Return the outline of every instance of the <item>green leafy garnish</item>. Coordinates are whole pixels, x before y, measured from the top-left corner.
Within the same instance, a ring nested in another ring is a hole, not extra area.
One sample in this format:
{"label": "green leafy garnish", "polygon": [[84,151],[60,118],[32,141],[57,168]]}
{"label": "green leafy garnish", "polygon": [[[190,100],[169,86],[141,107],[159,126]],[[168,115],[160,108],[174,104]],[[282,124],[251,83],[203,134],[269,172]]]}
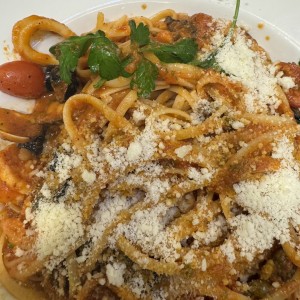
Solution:
{"label": "green leafy garnish", "polygon": [[206,59],[201,61],[199,60],[192,60],[191,64],[199,67],[205,69],[211,68],[217,71],[221,72],[223,71],[222,69],[217,62],[216,57],[219,51],[224,45],[226,42],[232,38],[237,21],[239,13],[240,4],[240,0],[236,0],[236,4],[235,11],[231,25],[228,33],[223,42],[219,48],[210,53]]}
{"label": "green leafy garnish", "polygon": [[137,89],[138,95],[140,97],[147,98],[155,88],[155,80],[157,79],[158,73],[158,69],[155,64],[146,59],[142,59],[133,75],[133,77],[130,86],[133,89]]}
{"label": "green leafy garnish", "polygon": [[70,37],[62,42],[53,46],[48,50],[59,60],[60,70],[60,75],[62,80],[69,84],[71,83],[72,72],[74,72],[78,63],[79,58],[84,55],[90,47],[90,53],[88,59],[88,64],[92,72],[99,74],[102,79],[109,80],[116,78],[121,75],[122,69],[118,52],[118,47],[112,41],[105,37],[105,32],[99,31],[94,34],[88,34],[84,36],[78,36]]}
{"label": "green leafy garnish", "polygon": [[199,67],[203,69],[208,69],[210,68],[220,72],[223,71],[216,60],[216,54],[217,53],[213,52],[206,59],[202,61],[198,60],[193,61],[191,64],[192,64]]}
{"label": "green leafy garnish", "polygon": [[196,55],[197,51],[197,44],[194,40],[189,38],[183,39],[175,43],[171,44],[167,44],[155,42],[150,42],[150,31],[148,26],[141,23],[137,26],[134,20],[130,20],[129,25],[131,29],[131,34],[130,36],[131,42],[136,44],[140,47],[139,51],[143,52],[148,51],[152,52],[162,61],[168,63],[173,63],[178,62],[183,63],[187,63],[193,60]]}
{"label": "green leafy garnish", "polygon": [[[148,26],[142,23],[137,26],[134,20],[130,20],[129,24],[131,31],[130,38],[134,52],[134,56],[122,57],[122,53],[116,44],[105,36],[105,33],[99,30],[95,33],[91,33],[84,36],[76,36],[67,38],[66,40],[53,46],[48,50],[59,60],[60,78],[68,84],[72,82],[72,74],[75,70],[77,66],[79,58],[84,55],[87,55],[87,63],[92,73],[99,75],[99,79],[94,87],[99,88],[108,80],[114,79],[120,76],[127,77],[132,77],[130,86],[137,90],[139,96],[147,98],[155,88],[155,81],[158,76],[158,67],[144,57],[144,52],[153,52],[162,62],[169,63],[187,63],[195,65],[204,69],[212,68],[219,71],[223,71],[217,62],[216,57],[219,51],[224,45],[227,40],[231,39],[237,22],[240,4],[240,0],[236,0],[236,7],[232,23],[228,33],[220,47],[209,54],[207,58],[202,61],[195,59],[198,50],[198,46],[195,40],[190,38],[185,38],[171,44],[157,42],[150,39],[150,31]],[[133,62],[138,62],[135,71],[131,74],[125,70],[128,65]]]}
{"label": "green leafy garnish", "polygon": [[14,244],[10,243],[9,241],[7,245],[9,247],[7,248],[13,249],[14,248]]}
{"label": "green leafy garnish", "polygon": [[99,74],[101,78],[108,80],[116,79],[121,73],[121,63],[118,52],[119,50],[117,46],[112,41],[105,37],[104,33],[100,31],[99,34],[100,36],[91,43],[90,52],[88,58],[88,64],[92,72]]}
{"label": "green leafy garnish", "polygon": [[142,49],[142,51],[150,51],[154,53],[161,61],[168,63],[177,63],[175,62],[183,63],[187,63],[193,60],[196,55],[198,46],[194,39],[187,38],[178,41],[172,44],[166,44],[154,42],[147,46]]}
{"label": "green leafy garnish", "polygon": [[131,31],[130,38],[132,43],[136,43],[139,46],[144,46],[150,43],[150,31],[148,26],[141,23],[137,26],[134,20],[130,20],[129,23],[129,24]]}
{"label": "green leafy garnish", "polygon": [[79,58],[84,55],[87,50],[94,39],[98,37],[99,33],[94,34],[88,34],[85,36],[76,36],[70,37],[62,42],[52,46],[49,50],[54,56],[58,59],[60,67],[60,75],[62,80],[69,84],[71,83],[72,72],[74,72],[76,68]]}

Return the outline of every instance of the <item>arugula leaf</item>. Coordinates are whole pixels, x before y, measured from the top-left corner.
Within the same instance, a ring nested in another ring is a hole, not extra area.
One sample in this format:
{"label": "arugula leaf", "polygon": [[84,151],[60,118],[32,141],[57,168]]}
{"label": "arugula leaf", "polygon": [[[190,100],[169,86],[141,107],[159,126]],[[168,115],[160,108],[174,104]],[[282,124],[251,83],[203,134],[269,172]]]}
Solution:
{"label": "arugula leaf", "polygon": [[75,71],[79,58],[86,52],[90,45],[93,40],[94,39],[99,37],[100,33],[98,32],[94,34],[88,34],[85,36],[76,36],[70,37],[62,42],[55,44],[48,50],[58,59],[60,67],[60,76],[62,80],[69,84],[71,83],[71,79],[72,75],[71,73]]}
{"label": "arugula leaf", "polygon": [[151,93],[155,88],[155,81],[158,76],[158,69],[155,64],[146,59],[142,59],[133,75],[133,77],[130,84],[131,89],[132,89],[136,88],[138,93],[139,98],[140,97],[145,98],[149,97]]}
{"label": "arugula leaf", "polygon": [[228,40],[230,40],[234,32],[236,25],[238,17],[240,5],[240,0],[236,0],[236,4],[235,11],[231,25],[228,33],[220,47],[212,52],[206,59],[202,61],[198,60],[197,59],[192,61],[191,64],[199,67],[205,69],[211,68],[215,70],[220,72],[224,72],[224,71],[219,65],[216,60],[216,57],[219,51],[224,45]]}
{"label": "arugula leaf", "polygon": [[101,35],[91,43],[90,52],[88,58],[88,65],[93,73],[98,73],[102,79],[111,80],[117,78],[122,73],[121,62],[119,56],[119,50],[116,44],[115,44],[105,36],[103,32],[100,32]]}
{"label": "arugula leaf", "polygon": [[131,32],[130,36],[131,42],[135,43],[139,46],[144,46],[150,43],[150,31],[148,26],[141,23],[137,26],[134,20],[130,20],[129,23],[129,27],[130,25]]}
{"label": "arugula leaf", "polygon": [[187,38],[178,41],[172,44],[165,44],[156,42],[152,42],[149,46],[142,48],[142,51],[151,51],[162,61],[168,63],[177,63],[175,62],[183,63],[187,63],[193,60],[197,53],[197,43],[193,39]]}

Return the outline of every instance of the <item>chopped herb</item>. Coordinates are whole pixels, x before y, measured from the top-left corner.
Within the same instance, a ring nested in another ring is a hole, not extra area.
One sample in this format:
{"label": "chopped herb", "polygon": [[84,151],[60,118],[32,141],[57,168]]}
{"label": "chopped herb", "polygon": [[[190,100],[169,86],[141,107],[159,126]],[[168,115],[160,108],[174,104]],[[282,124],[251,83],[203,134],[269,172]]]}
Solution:
{"label": "chopped herb", "polygon": [[122,68],[118,52],[118,47],[112,41],[108,39],[102,31],[99,31],[93,34],[88,34],[84,36],[78,36],[70,37],[62,42],[55,45],[50,48],[50,52],[59,60],[60,68],[60,75],[63,81],[67,83],[71,83],[72,72],[75,71],[79,58],[85,54],[90,46],[90,51],[88,59],[88,64],[92,72],[97,73],[105,80],[109,80],[119,77],[122,71]]}
{"label": "chopped herb", "polygon": [[13,249],[14,248],[14,244],[13,244],[9,242],[7,245],[9,249]]}
{"label": "chopped herb", "polygon": [[118,46],[106,37],[105,37],[104,33],[100,31],[100,36],[91,43],[90,52],[88,58],[88,64],[92,72],[99,74],[101,78],[108,80],[114,79],[120,76],[122,70],[121,66],[121,62],[119,56],[119,51]]}
{"label": "chopped herb", "polygon": [[150,51],[154,53],[161,61],[168,63],[173,63],[178,62],[183,63],[187,63],[191,61],[195,58],[197,51],[197,44],[194,40],[189,38],[183,39],[175,43],[171,44],[167,44],[155,42],[150,42],[150,31],[148,26],[141,23],[137,26],[134,20],[129,20],[129,25],[131,29],[131,34],[130,36],[131,42],[136,43],[140,47],[144,47],[140,49],[142,52],[146,51]]}
{"label": "chopped herb", "polygon": [[155,81],[158,75],[158,69],[155,64],[146,59],[142,59],[133,75],[133,77],[130,85],[132,89],[136,87],[138,94],[138,96],[145,98],[147,98],[155,88]]}
{"label": "chopped herb", "polygon": [[137,26],[134,20],[130,20],[129,23],[129,24],[131,31],[130,38],[132,43],[136,43],[139,46],[144,46],[150,43],[150,31],[148,26],[141,23]]}
{"label": "chopped herb", "polygon": [[298,64],[300,67],[300,61],[299,59]]}
{"label": "chopped herb", "polygon": [[224,71],[219,65],[216,60],[216,57],[219,51],[224,45],[228,40],[230,40],[234,32],[236,25],[238,17],[240,5],[240,0],[237,0],[236,3],[235,11],[231,25],[229,31],[222,44],[219,48],[210,53],[206,59],[201,61],[202,60],[196,60],[198,59],[192,61],[191,64],[199,67],[205,69],[211,68],[217,71],[222,72]]}
{"label": "chopped herb", "polygon": [[79,59],[87,50],[94,39],[99,37],[99,32],[93,34],[88,34],[84,36],[76,36],[70,37],[65,40],[64,41],[52,46],[49,50],[54,56],[58,59],[60,67],[60,76],[62,80],[69,84],[71,83],[72,74],[75,70]]}
{"label": "chopped herb", "polygon": [[150,51],[154,53],[161,61],[168,63],[177,63],[175,62],[183,63],[187,63],[192,61],[195,57],[197,53],[197,43],[193,39],[187,38],[178,41],[178,42],[171,44],[165,44],[161,43],[153,42],[149,45],[143,48],[142,47],[142,51]]}
{"label": "chopped herb", "polygon": [[194,60],[194,61],[190,63],[192,64],[199,67],[203,69],[207,69],[211,68],[217,71],[223,71],[221,67],[219,65],[216,60],[216,53],[214,52],[208,56],[208,58],[202,61],[198,60]]}
{"label": "chopped herb", "polygon": [[[94,87],[99,88],[108,80],[114,79],[120,76],[128,77],[132,76],[130,86],[138,91],[138,95],[145,98],[148,97],[155,88],[155,81],[158,75],[158,68],[151,62],[143,57],[143,52],[149,51],[154,53],[160,60],[166,63],[189,63],[205,69],[212,68],[222,71],[216,60],[216,56],[219,50],[218,48],[210,54],[206,60],[200,61],[195,59],[198,48],[197,44],[194,39],[186,38],[178,41],[172,44],[167,44],[150,41],[150,31],[148,26],[142,23],[137,26],[134,20],[130,20],[129,24],[131,31],[130,38],[132,43],[138,46],[138,55],[142,58],[133,75],[125,70],[126,66],[132,62],[133,58],[129,56],[122,58],[118,46],[106,37],[104,32],[100,31],[82,36],[73,36],[53,46],[48,50],[58,59],[59,63],[60,76],[62,80],[69,84],[71,83],[72,75],[77,66],[79,58],[85,54],[89,49],[87,62],[91,72],[98,74],[100,78]],[[236,25],[241,0],[237,0],[235,12],[229,32],[223,43],[232,36]]]}

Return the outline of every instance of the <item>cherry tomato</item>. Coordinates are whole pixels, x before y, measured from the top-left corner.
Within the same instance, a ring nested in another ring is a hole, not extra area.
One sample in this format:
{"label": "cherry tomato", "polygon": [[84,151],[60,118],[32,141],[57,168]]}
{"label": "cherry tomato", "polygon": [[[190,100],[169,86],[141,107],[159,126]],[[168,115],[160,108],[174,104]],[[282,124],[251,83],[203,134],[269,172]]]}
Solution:
{"label": "cherry tomato", "polygon": [[39,65],[30,62],[24,61],[12,61],[4,64],[0,66],[0,90],[5,93],[10,94],[10,95],[27,99],[34,99],[40,97],[45,91],[45,75],[42,69]]}

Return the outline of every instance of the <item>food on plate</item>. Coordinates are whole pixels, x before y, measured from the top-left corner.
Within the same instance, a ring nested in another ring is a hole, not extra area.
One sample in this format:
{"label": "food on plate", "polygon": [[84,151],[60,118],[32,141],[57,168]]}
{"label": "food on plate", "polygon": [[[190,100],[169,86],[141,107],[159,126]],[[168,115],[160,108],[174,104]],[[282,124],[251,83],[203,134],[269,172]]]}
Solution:
{"label": "food on plate", "polygon": [[[76,35],[67,26],[46,17],[31,16],[17,22],[13,29],[13,44],[22,61],[10,64],[31,64],[27,70],[43,69],[43,75],[36,75],[30,96],[37,98],[33,112],[27,115],[1,108],[0,136],[13,143],[0,152],[1,241],[0,282],[18,299],[250,299],[294,299],[300,284],[300,181],[299,177],[300,143],[298,119],[300,66],[292,63],[274,63],[245,28],[236,25],[239,5],[239,1],[232,21],[214,18],[201,12],[191,16],[168,9],[149,17],[122,17],[114,21],[106,21],[103,14],[99,12],[95,28],[88,33]],[[40,53],[29,44],[33,35],[39,30],[55,32],[64,39],[50,48],[50,53]],[[24,89],[13,89],[16,96],[25,97]],[[18,78],[26,78],[23,68]]]}

